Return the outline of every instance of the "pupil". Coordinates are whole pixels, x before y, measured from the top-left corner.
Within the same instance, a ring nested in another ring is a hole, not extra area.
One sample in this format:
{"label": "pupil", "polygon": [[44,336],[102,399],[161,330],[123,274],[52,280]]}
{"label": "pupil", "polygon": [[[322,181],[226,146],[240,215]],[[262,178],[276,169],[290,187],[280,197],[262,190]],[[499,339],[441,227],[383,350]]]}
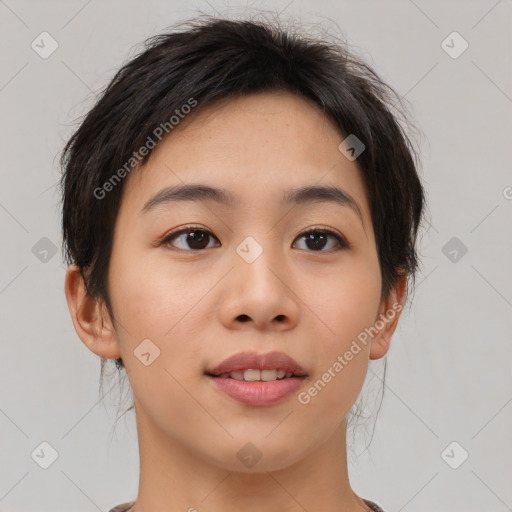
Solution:
{"label": "pupil", "polygon": [[207,234],[203,231],[191,231],[187,236],[187,242],[192,248],[197,249],[202,249],[208,245]]}
{"label": "pupil", "polygon": [[[313,242],[312,248],[309,244],[308,246],[309,248],[316,249],[320,249],[324,246],[326,237],[326,235],[322,233],[309,233],[306,242],[308,245],[308,242]],[[315,237],[318,237],[322,239],[321,241],[315,240]]]}

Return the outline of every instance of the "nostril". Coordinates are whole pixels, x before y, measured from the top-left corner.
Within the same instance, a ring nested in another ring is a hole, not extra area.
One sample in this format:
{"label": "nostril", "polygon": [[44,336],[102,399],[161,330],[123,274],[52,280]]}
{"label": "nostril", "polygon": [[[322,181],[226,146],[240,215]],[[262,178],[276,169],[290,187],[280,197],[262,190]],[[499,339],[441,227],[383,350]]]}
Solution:
{"label": "nostril", "polygon": [[239,320],[243,321],[241,322],[246,322],[248,319],[249,321],[249,319],[248,315],[244,314],[238,316]]}

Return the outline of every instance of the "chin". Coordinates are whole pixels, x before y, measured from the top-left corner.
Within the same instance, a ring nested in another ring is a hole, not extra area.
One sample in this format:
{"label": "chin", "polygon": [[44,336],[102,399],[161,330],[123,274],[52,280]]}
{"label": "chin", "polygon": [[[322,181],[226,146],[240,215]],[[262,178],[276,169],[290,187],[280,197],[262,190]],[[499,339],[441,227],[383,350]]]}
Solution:
{"label": "chin", "polygon": [[[291,446],[283,446],[282,441],[278,441],[274,443],[268,439],[262,439],[254,441],[246,441],[247,437],[242,441],[237,441],[231,440],[229,448],[221,454],[211,454],[209,457],[210,462],[223,469],[239,473],[252,474],[279,471],[287,468],[293,465],[301,458],[301,454],[296,451],[297,445]],[[277,442],[281,443],[276,446]]]}

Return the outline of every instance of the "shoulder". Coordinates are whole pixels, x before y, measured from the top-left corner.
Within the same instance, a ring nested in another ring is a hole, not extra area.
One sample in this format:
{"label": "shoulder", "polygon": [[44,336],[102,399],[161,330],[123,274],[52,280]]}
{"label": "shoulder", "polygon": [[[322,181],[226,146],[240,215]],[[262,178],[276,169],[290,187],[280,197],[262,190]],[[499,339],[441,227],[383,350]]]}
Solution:
{"label": "shoulder", "polygon": [[131,501],[116,506],[113,508],[108,511],[110,512],[127,512],[135,503],[135,501]]}
{"label": "shoulder", "polygon": [[363,499],[363,500],[367,506],[368,505],[373,512],[384,512],[384,511],[380,506],[373,502],[369,500]]}

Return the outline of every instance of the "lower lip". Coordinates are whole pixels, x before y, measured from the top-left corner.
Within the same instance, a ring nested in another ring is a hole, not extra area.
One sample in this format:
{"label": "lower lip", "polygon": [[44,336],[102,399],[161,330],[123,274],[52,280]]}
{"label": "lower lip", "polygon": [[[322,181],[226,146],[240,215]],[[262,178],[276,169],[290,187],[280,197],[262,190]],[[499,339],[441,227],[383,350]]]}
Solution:
{"label": "lower lip", "polygon": [[293,377],[272,381],[256,381],[250,382],[227,378],[208,376],[220,390],[224,392],[231,397],[246,405],[259,406],[273,405],[283,400],[296,391],[303,385],[305,377]]}

